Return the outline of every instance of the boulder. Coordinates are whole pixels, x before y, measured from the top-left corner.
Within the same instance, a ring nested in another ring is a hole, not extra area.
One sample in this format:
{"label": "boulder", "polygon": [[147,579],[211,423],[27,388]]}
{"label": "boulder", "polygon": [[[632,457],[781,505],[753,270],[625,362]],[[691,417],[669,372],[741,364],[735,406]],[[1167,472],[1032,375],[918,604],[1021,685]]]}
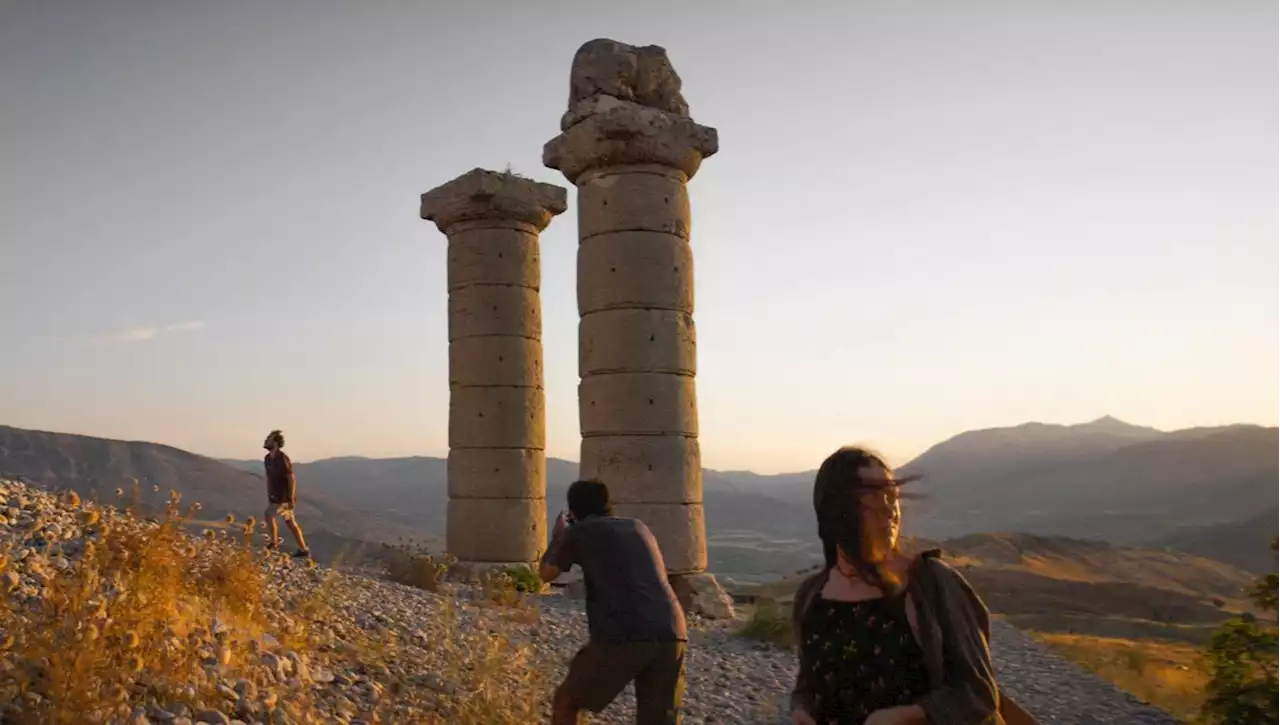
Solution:
{"label": "boulder", "polygon": [[681,81],[670,61],[664,48],[654,45],[637,47],[609,39],[599,38],[583,44],[574,56],[571,71],[569,110],[562,119],[561,129],[565,130],[584,117],[584,108],[593,106],[601,96],[629,101],[681,117],[689,117],[688,105],[681,93]]}
{"label": "boulder", "polygon": [[686,615],[696,615],[712,619],[732,619],[735,615],[732,598],[723,590],[713,575],[706,573],[697,574],[671,575],[670,582]]}

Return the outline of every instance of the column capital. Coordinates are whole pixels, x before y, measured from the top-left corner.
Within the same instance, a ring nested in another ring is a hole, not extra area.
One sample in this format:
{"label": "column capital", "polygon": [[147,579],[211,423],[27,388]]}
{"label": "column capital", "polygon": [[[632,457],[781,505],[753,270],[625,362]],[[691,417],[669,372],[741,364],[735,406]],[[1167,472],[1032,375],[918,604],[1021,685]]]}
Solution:
{"label": "column capital", "polygon": [[689,118],[637,103],[599,94],[574,104],[564,120],[573,124],[543,146],[543,164],[558,170],[573,184],[585,172],[591,169],[613,166],[655,164],[679,170],[691,179],[697,171],[703,159],[718,152],[718,136],[716,128],[700,125]]}
{"label": "column capital", "polygon": [[531,226],[536,231],[544,230],[553,217],[567,210],[567,191],[561,187],[524,178],[509,172],[498,172],[476,168],[421,195],[420,217],[434,222],[441,232],[448,234],[450,229],[463,222],[481,223],[489,221],[498,226],[512,223]]}

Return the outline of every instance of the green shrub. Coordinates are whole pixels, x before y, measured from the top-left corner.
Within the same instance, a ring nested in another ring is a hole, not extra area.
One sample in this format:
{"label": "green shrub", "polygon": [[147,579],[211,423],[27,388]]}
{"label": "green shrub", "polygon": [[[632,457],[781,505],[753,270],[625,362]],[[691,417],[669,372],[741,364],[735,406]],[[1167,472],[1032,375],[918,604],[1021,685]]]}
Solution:
{"label": "green shrub", "polygon": [[430,554],[424,546],[415,544],[403,544],[385,548],[383,554],[383,564],[386,577],[394,582],[432,592],[436,592],[448,573],[453,561],[450,556],[438,557]]}
{"label": "green shrub", "polygon": [[522,566],[516,566],[505,569],[505,573],[516,590],[523,593],[539,593],[542,589],[543,583],[537,571],[530,567]]}
{"label": "green shrub", "polygon": [[[1277,629],[1260,622],[1253,616],[1247,615],[1228,620],[1215,633],[1205,653],[1205,662],[1211,676],[1205,690],[1206,699],[1201,714],[1204,721],[1212,725],[1271,725],[1277,723],[1278,692],[1277,673]],[[1262,610],[1275,612],[1277,607],[1277,578],[1274,573],[1259,579],[1250,595]],[[1277,551],[1277,542],[1273,539],[1272,550]]]}

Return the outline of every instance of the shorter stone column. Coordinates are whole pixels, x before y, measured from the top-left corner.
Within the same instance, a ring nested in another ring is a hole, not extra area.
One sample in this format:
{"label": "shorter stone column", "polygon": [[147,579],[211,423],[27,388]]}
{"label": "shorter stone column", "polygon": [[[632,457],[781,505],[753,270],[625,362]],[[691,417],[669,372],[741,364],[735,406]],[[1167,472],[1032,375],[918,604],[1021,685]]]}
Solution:
{"label": "shorter stone column", "polygon": [[545,420],[541,335],[539,234],[554,216],[567,210],[565,189],[505,173],[475,169],[421,196],[421,217],[434,222],[448,238],[448,318],[450,383],[447,538],[447,551],[464,564],[494,565],[533,564],[545,544]]}

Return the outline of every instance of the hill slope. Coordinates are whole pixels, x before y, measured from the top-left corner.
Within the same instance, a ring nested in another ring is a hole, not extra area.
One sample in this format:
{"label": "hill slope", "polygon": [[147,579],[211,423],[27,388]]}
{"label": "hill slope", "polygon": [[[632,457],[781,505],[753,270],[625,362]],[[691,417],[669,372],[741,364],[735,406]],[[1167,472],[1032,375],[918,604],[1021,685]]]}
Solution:
{"label": "hill slope", "polygon": [[[1192,555],[1112,546],[1104,543],[1020,534],[973,535],[937,544],[920,540],[912,541],[909,550],[938,546],[973,585],[991,609],[1021,627],[1048,632],[1088,633],[1100,636],[1169,639],[1199,643],[1229,612],[1251,610],[1244,593],[1253,581],[1253,575],[1221,563]],[[762,585],[737,587],[736,594],[788,601],[804,575]]]}
{"label": "hill slope", "polygon": [[1186,552],[1220,561],[1253,573],[1260,574],[1274,571],[1276,562],[1267,545],[1276,536],[1277,524],[1280,512],[1274,505],[1254,516],[1237,521],[1215,525],[1180,528],[1153,542],[1157,547]]}
{"label": "hill slope", "polygon": [[[184,502],[198,502],[203,506],[198,518],[217,521],[230,512],[239,517],[258,516],[265,506],[265,489],[261,476],[206,457],[161,444],[113,440],[0,426],[0,475],[19,478],[46,489],[72,489],[88,500],[115,501],[117,488],[130,492],[138,482],[138,503],[144,511],[161,511],[171,489],[179,492]],[[309,534],[309,543],[321,558],[358,543],[374,530],[390,537],[414,533],[373,511],[362,517],[352,517],[350,508],[314,490],[299,500],[299,514]]]}

